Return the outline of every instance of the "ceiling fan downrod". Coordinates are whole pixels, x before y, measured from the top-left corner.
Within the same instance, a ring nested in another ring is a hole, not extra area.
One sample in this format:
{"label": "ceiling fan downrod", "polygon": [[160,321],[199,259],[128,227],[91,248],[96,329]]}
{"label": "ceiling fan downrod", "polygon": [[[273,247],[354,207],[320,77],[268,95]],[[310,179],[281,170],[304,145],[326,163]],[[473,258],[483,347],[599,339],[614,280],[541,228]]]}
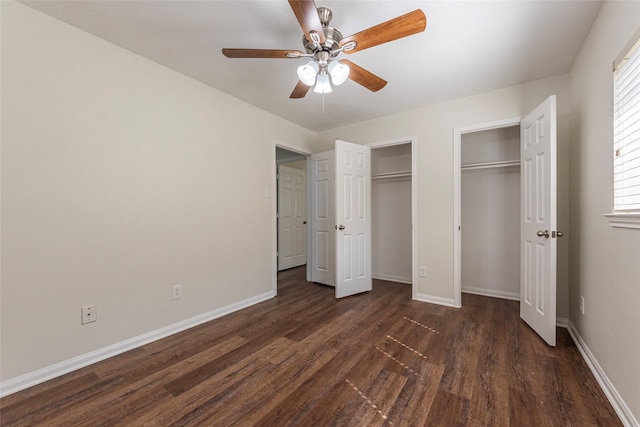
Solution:
{"label": "ceiling fan downrod", "polygon": [[318,7],[317,11],[322,27],[323,32],[325,36],[325,41],[321,44],[319,35],[315,31],[311,31],[310,34],[312,40],[308,40],[303,34],[302,43],[307,53],[313,55],[320,51],[325,51],[330,52],[332,57],[334,57],[343,50],[338,46],[343,37],[342,33],[336,29],[329,26],[332,16],[331,10],[325,7]]}

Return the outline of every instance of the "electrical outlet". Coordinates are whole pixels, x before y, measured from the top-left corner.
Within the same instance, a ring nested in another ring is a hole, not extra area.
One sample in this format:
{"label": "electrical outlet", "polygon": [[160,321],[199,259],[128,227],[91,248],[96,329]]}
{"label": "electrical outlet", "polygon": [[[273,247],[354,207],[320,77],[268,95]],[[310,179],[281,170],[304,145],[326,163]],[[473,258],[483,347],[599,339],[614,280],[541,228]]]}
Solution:
{"label": "electrical outlet", "polygon": [[580,296],[580,311],[583,316],[585,313],[585,304],[584,297],[582,296]]}
{"label": "electrical outlet", "polygon": [[182,284],[172,285],[172,300],[182,299]]}
{"label": "electrical outlet", "polygon": [[94,304],[92,305],[82,306],[81,309],[81,324],[85,324],[90,323],[97,321],[97,312],[96,305]]}
{"label": "electrical outlet", "polygon": [[420,277],[427,277],[427,267],[425,266],[420,266],[419,269],[419,273]]}

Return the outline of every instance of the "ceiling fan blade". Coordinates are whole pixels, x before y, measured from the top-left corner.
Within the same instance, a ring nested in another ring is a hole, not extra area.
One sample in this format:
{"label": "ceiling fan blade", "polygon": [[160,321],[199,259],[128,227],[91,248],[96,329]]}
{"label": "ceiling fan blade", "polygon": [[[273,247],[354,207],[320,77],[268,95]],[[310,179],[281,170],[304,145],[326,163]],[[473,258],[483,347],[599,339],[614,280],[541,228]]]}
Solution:
{"label": "ceiling fan blade", "polygon": [[229,58],[299,58],[303,53],[297,50],[285,50],[263,49],[245,49],[223,48],[222,53]]}
{"label": "ceiling fan blade", "polygon": [[290,96],[291,99],[297,99],[304,98],[312,86],[308,86],[301,81],[298,81],[297,85],[296,86]]}
{"label": "ceiling fan blade", "polygon": [[418,9],[414,11],[382,23],[345,38],[340,41],[339,46],[342,47],[348,43],[353,41],[357,42],[355,48],[350,50],[343,50],[348,54],[391,41],[424,31],[426,27],[426,17],[422,10]]}
{"label": "ceiling fan blade", "polygon": [[339,61],[339,62],[349,66],[350,67],[349,78],[355,82],[374,92],[375,92],[383,88],[388,82],[381,78],[361,67],[348,60],[344,59]]}
{"label": "ceiling fan blade", "polygon": [[319,38],[319,43],[325,43],[325,36],[314,0],[289,0],[290,7],[291,7],[308,41],[314,41],[311,35],[311,32],[316,32]]}

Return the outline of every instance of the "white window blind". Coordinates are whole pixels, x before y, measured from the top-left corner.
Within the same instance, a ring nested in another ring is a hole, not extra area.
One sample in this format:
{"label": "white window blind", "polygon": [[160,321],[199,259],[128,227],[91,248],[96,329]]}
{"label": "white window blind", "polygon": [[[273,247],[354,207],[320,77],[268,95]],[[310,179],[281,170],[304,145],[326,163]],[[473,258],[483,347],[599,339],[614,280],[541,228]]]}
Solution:
{"label": "white window blind", "polygon": [[640,211],[640,39],[616,66],[614,72],[614,211]]}

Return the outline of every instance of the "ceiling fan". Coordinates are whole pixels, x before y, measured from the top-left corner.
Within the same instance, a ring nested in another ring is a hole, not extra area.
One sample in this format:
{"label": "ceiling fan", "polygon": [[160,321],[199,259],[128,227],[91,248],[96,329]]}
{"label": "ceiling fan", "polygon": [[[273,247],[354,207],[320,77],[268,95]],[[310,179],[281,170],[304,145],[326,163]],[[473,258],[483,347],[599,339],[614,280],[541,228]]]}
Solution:
{"label": "ceiling fan", "polygon": [[424,31],[426,27],[426,17],[420,9],[384,22],[345,38],[338,30],[329,26],[332,16],[331,10],[325,7],[316,7],[314,0],[288,0],[290,5],[304,33],[303,44],[306,52],[295,50],[257,49],[246,49],[224,48],[221,52],[229,58],[310,58],[309,62],[299,67],[297,71],[299,81],[289,98],[303,98],[313,85],[315,93],[328,93],[332,91],[331,84],[340,85],[348,78],[374,92],[383,88],[388,82],[347,59],[337,60],[337,56],[342,52],[349,54]]}

